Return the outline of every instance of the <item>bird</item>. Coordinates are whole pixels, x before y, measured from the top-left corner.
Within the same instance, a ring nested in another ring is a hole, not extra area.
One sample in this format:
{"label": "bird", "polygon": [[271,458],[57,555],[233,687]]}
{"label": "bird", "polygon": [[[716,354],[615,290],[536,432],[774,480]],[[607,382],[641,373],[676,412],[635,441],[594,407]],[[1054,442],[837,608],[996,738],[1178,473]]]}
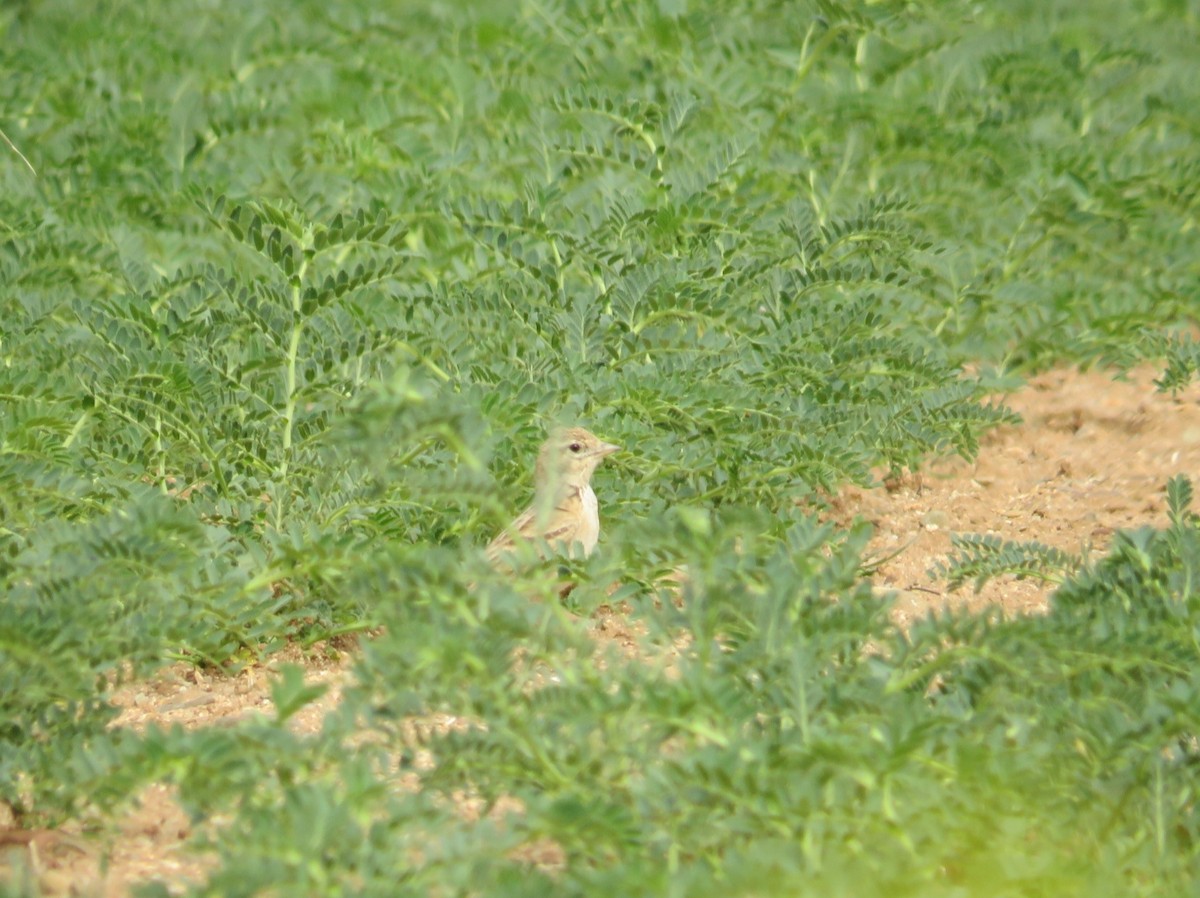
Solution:
{"label": "bird", "polygon": [[535,494],[532,504],[490,542],[485,551],[488,561],[494,566],[505,565],[507,557],[516,554],[522,544],[532,544],[544,558],[547,549],[569,551],[576,546],[580,546],[585,557],[590,555],[598,541],[600,527],[597,498],[590,483],[592,475],[603,459],[622,448],[600,439],[583,427],[572,427],[553,431],[540,448],[535,469]]}

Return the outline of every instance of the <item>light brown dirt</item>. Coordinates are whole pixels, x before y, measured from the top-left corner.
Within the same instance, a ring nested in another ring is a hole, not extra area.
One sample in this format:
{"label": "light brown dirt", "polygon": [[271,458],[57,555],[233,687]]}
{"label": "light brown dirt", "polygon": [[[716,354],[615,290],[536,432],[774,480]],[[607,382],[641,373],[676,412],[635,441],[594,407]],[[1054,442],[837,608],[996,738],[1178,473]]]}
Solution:
{"label": "light brown dirt", "polygon": [[1045,611],[1051,590],[1040,582],[1007,578],[988,583],[977,595],[969,586],[952,593],[928,571],[950,551],[952,533],[992,534],[1011,540],[1038,541],[1072,553],[1103,554],[1116,530],[1167,524],[1164,484],[1179,472],[1195,478],[1200,471],[1200,387],[1194,386],[1176,396],[1158,393],[1152,383],[1159,370],[1145,366],[1119,382],[1106,372],[1053,371],[1032,378],[1020,392],[1000,398],[1023,417],[1023,424],[994,431],[983,439],[978,460],[969,463],[958,458],[943,459],[880,490],[847,489],[835,503],[835,517],[845,522],[857,515],[869,520],[875,528],[869,554],[882,559],[903,548],[902,552],[881,564],[873,579],[878,587],[900,591],[893,614],[901,626],[940,608],[999,606],[1012,614]]}
{"label": "light brown dirt", "polygon": [[[990,583],[977,595],[969,589],[951,592],[928,572],[950,550],[950,533],[992,533],[1008,539],[1038,540],[1071,552],[1103,552],[1116,529],[1166,524],[1163,484],[1177,472],[1195,476],[1200,469],[1200,387],[1174,397],[1155,392],[1152,382],[1157,372],[1147,367],[1118,382],[1105,372],[1055,371],[1034,377],[1020,392],[1001,398],[1024,417],[1024,424],[996,431],[984,440],[978,461],[943,460],[882,489],[848,489],[833,501],[833,518],[844,523],[861,516],[876,527],[869,552],[883,560],[873,577],[877,588],[900,591],[893,613],[900,626],[943,607],[999,607],[1010,613],[1034,613],[1046,610],[1050,591],[1039,582],[1006,580]],[[104,829],[107,837],[86,837],[78,824],[54,833],[8,839],[0,819],[0,876],[24,866],[49,895],[127,896],[135,883],[158,879],[174,892],[205,876],[214,859],[189,853],[186,843],[192,827],[166,786],[147,789],[136,808]],[[177,665],[152,680],[121,688],[112,699],[122,710],[119,725],[141,728],[152,722],[189,727],[231,725],[253,714],[271,714],[270,684],[279,663],[303,663],[309,680],[329,686],[322,699],[298,713],[291,724],[301,731],[314,732],[349,678],[352,655],[293,649],[235,677],[211,676]],[[638,629],[619,608],[604,607],[587,626],[595,639],[632,652]]]}

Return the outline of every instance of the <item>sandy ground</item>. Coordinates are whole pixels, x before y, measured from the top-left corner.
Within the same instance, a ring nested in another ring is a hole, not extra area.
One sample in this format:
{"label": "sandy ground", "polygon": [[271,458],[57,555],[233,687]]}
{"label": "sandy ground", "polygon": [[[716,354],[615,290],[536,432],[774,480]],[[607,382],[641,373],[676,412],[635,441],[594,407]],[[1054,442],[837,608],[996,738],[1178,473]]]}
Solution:
{"label": "sandy ground", "polygon": [[[929,572],[949,551],[951,533],[991,533],[1010,539],[1037,540],[1071,552],[1103,552],[1116,529],[1166,524],[1165,481],[1176,473],[1200,473],[1200,387],[1175,397],[1156,393],[1152,381],[1158,371],[1146,367],[1120,382],[1103,372],[1053,371],[1034,378],[1020,392],[1001,398],[1022,415],[1025,423],[989,434],[975,463],[945,459],[877,490],[847,489],[833,501],[832,516],[843,523],[862,516],[875,526],[870,555],[883,560],[873,577],[877,588],[900,591],[894,613],[901,626],[942,607],[998,605],[1014,613],[1036,613],[1047,608],[1049,589],[1038,582],[1007,579],[990,583],[977,595],[968,587],[952,593]],[[191,825],[173,800],[169,787],[146,789],[137,807],[108,826],[105,838],[83,837],[78,825],[33,833],[8,829],[0,818],[0,878],[20,868],[31,870],[46,895],[128,896],[136,883],[158,879],[174,892],[203,877],[214,860],[188,852]],[[324,713],[335,704],[354,660],[348,653],[291,650],[235,677],[211,676],[187,667],[170,668],[151,680],[122,688],[113,699],[122,710],[119,724],[140,729],[151,722],[192,727],[230,725],[252,715],[271,713],[270,681],[280,662],[303,663],[310,681],[328,684],[327,694],[293,718],[296,728],[316,730]],[[603,608],[588,627],[596,639],[631,646],[631,628],[619,612]]]}

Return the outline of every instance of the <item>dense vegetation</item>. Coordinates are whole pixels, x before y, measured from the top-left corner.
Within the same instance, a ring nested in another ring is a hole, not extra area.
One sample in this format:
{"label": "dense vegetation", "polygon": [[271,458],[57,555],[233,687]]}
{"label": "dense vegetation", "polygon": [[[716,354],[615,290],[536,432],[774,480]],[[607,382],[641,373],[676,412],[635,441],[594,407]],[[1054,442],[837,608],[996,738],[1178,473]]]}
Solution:
{"label": "dense vegetation", "polygon": [[[835,532],[811,516],[827,492],[942,452],[974,453],[981,433],[1013,416],[983,398],[1037,365],[1166,359],[1165,387],[1194,376],[1200,168],[1200,17],[1188,2],[602,2],[196,4],[23,0],[0,12],[0,231],[0,797],[31,823],[120,804],[148,780],[173,779],[193,813],[236,812],[217,838],[222,866],[196,894],[1181,895],[1200,882],[1197,530],[1187,481],[1172,481],[1172,527],[1120,536],[1108,558],[1089,563],[965,539],[958,575],[986,577],[1028,562],[1062,571],[1055,605],[1044,619],[953,616],[898,633],[859,575],[864,531]],[[528,495],[531,455],[548,425],[576,421],[629,448],[597,476],[607,524],[601,553],[572,567],[576,612],[622,597],[648,631],[638,659],[598,658],[591,637],[546,596],[555,569],[514,581],[488,572],[478,548]],[[172,660],[235,667],[284,643],[366,630],[353,688],[317,738],[297,738],[286,719],[314,697],[292,668],[276,687],[277,720],[200,733],[110,731],[104,688]],[[474,823],[454,810],[462,794],[522,809]],[[469,725],[413,740],[412,720],[440,711]],[[655,585],[686,567],[680,604]],[[539,844],[563,862],[529,866]],[[398,774],[416,771],[420,789],[397,789]]]}

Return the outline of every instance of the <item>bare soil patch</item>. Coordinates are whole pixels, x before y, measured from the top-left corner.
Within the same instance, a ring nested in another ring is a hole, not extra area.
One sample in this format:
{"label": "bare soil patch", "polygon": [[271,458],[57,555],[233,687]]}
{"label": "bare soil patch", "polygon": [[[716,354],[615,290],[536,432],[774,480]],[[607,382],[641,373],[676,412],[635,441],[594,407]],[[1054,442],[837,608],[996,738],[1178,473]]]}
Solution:
{"label": "bare soil patch", "polygon": [[[877,557],[896,555],[880,565],[875,577],[877,587],[901,592],[893,613],[901,626],[940,608],[998,606],[1011,613],[1035,613],[1047,609],[1050,593],[1041,583],[1008,580],[990,583],[978,595],[967,589],[951,593],[929,571],[949,551],[951,532],[993,533],[1005,538],[1036,540],[1070,551],[1103,552],[1117,529],[1166,524],[1164,483],[1177,472],[1194,476],[1200,468],[1200,387],[1173,397],[1155,392],[1156,369],[1143,367],[1119,382],[1106,372],[1052,371],[1033,378],[1022,390],[1002,399],[1022,415],[1025,423],[989,434],[976,461],[942,460],[879,490],[847,489],[833,502],[833,516],[842,523],[863,516],[876,528],[870,551]],[[167,787],[151,787],[126,816],[101,827],[105,837],[85,836],[82,822],[24,841],[0,842],[0,877],[22,866],[31,868],[46,893],[127,896],[138,881],[159,880],[174,892],[203,877],[214,859],[187,852],[191,826]],[[253,714],[271,714],[270,687],[274,671],[283,661],[304,664],[309,681],[327,684],[327,694],[292,719],[298,730],[314,732],[348,680],[352,655],[294,649],[235,676],[208,676],[184,666],[171,667],[152,680],[121,688],[112,699],[123,710],[119,724],[139,728],[153,723],[191,727],[234,724]],[[636,641],[636,626],[618,609],[604,607],[587,626],[597,641],[614,643],[628,655]]]}
{"label": "bare soil patch", "polygon": [[875,585],[900,592],[893,614],[901,626],[939,608],[998,606],[1013,614],[1046,610],[1051,591],[1038,581],[1007,579],[990,582],[977,594],[969,586],[952,593],[929,570],[950,551],[952,533],[993,534],[1005,539],[1041,542],[1072,553],[1104,554],[1115,531],[1146,525],[1166,526],[1165,483],[1177,473],[1195,477],[1200,470],[1200,388],[1194,386],[1175,396],[1157,392],[1153,382],[1160,370],[1143,366],[1119,381],[1104,371],[1055,370],[1033,377],[1021,391],[1000,398],[1023,417],[1023,424],[994,431],[983,439],[978,459],[971,463],[958,458],[943,459],[880,490],[846,489],[834,503],[836,518],[844,522],[861,515],[875,526],[870,552],[881,559],[903,549],[877,569]]}

